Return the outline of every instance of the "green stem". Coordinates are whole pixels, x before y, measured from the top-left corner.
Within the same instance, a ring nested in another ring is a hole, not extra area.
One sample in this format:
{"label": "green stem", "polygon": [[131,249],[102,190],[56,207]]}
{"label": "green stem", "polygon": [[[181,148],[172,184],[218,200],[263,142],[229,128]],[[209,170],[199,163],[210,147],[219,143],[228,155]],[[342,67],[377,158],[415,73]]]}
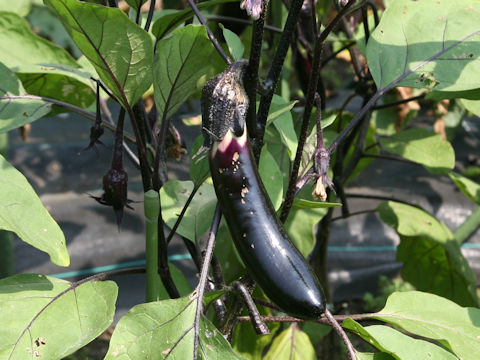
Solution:
{"label": "green stem", "polygon": [[458,244],[460,245],[467,240],[470,235],[480,226],[480,206],[477,207],[469,216],[454,232],[455,239],[456,239]]}
{"label": "green stem", "polygon": [[144,195],[144,204],[146,227],[146,302],[151,302],[159,300],[159,292],[158,285],[159,281],[158,272],[158,217],[160,210],[160,206],[159,193],[153,190],[149,190]]}

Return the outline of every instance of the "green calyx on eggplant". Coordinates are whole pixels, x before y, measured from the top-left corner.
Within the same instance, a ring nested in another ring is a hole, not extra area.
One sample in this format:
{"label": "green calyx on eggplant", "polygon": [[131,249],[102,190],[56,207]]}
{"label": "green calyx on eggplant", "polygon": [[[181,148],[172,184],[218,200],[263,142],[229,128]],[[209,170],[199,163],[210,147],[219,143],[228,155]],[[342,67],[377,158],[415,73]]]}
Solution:
{"label": "green calyx on eggplant", "polygon": [[245,116],[248,105],[248,99],[243,88],[242,76],[248,62],[240,61],[234,63],[223,73],[208,82],[202,93],[202,114],[204,121],[205,146],[209,148],[209,160],[211,173],[217,197],[236,247],[249,272],[268,297],[286,313],[304,319],[318,319],[325,310],[325,298],[321,285],[305,259],[292,243],[278,218],[261,180],[249,144],[245,122]]}

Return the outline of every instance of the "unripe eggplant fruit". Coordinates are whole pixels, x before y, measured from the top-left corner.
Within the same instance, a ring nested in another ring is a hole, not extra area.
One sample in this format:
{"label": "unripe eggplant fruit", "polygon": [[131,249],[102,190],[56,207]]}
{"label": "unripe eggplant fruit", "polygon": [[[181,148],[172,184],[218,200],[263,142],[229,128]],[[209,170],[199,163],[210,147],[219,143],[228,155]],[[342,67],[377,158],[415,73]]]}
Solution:
{"label": "unripe eggplant fruit", "polygon": [[226,71],[209,81],[202,92],[202,109],[204,125],[205,144],[209,149],[209,160],[211,173],[217,197],[236,247],[248,271],[269,298],[284,311],[290,315],[305,319],[318,319],[325,310],[325,296],[318,280],[303,256],[292,243],[278,218],[261,180],[250,148],[244,119],[248,103],[248,99],[243,88],[242,75],[247,65],[246,61],[236,61]]}

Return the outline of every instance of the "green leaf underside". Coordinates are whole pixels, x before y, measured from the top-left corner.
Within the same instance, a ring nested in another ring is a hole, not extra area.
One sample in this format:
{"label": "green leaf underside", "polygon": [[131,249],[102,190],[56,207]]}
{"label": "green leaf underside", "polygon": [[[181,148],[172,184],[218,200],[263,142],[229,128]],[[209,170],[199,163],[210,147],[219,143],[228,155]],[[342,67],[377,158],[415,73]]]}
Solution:
{"label": "green leaf underside", "polygon": [[[171,117],[176,110],[197,90],[197,85],[200,80],[207,81],[208,71],[212,65],[212,58],[218,57],[211,43],[208,38],[204,27],[190,25],[174,32],[172,36],[158,42],[156,54],[153,69],[155,97],[155,102],[162,121]],[[205,59],[211,59],[206,62]]]}
{"label": "green leaf underside", "polygon": [[2,79],[2,83],[0,85],[0,133],[6,132],[32,122],[46,115],[51,110],[51,105],[41,100],[5,98],[10,96],[25,95],[26,93],[20,81],[5,65],[0,62],[0,79]]}
{"label": "green leaf underside", "polygon": [[[203,184],[195,195],[186,212],[176,232],[192,241],[196,241],[210,226],[216,203],[216,196],[212,184]],[[160,190],[163,218],[165,222],[169,227],[173,227],[177,219],[193,188],[193,183],[190,181],[169,180]]]}
{"label": "green leaf underside", "polygon": [[457,173],[451,172],[449,176],[463,194],[478,205],[480,205],[480,185],[477,183]]}
{"label": "green leaf underside", "polygon": [[379,205],[377,209],[383,222],[395,229],[400,236],[401,242],[397,251],[397,259],[405,263],[402,272],[403,278],[414,285],[417,289],[434,293],[443,296],[463,305],[477,306],[478,302],[476,291],[476,280],[473,272],[460,250],[459,246],[450,230],[442,223],[424,211],[408,205],[392,202],[386,202]]}
{"label": "green leaf underside", "polygon": [[129,19],[120,9],[112,8],[70,0],[45,0],[45,4],[56,12],[70,35],[78,47],[94,66],[101,79],[109,88],[123,106],[128,104],[133,105],[150,86],[152,77],[151,68],[153,53],[153,47],[149,35]]}
{"label": "green leaf underside", "polygon": [[460,91],[478,88],[478,79],[480,72],[479,52],[480,16],[480,3],[470,0],[445,1],[431,0],[414,1],[406,0],[396,0],[389,5],[383,15],[379,25],[372,34],[367,45],[367,57],[370,70],[378,88],[382,89],[405,73],[419,66],[427,59],[431,60],[403,79],[397,86],[404,86],[449,91]]}
{"label": "green leaf underside", "polygon": [[115,310],[115,305],[118,289],[116,284],[111,281],[97,281],[87,282],[75,287],[66,281],[42,275],[30,274],[21,274],[0,280],[0,316],[2,323],[0,330],[0,359],[18,360],[42,358],[47,359],[61,359],[85,345],[102,333],[112,323]]}
{"label": "green leaf underside", "polygon": [[440,135],[434,133],[424,129],[417,128],[406,130],[388,137],[379,139],[381,146],[387,151],[394,154],[399,155],[406,159],[423,165],[428,169],[435,172],[447,172],[453,168],[455,164],[455,153],[450,143],[442,139]]}
{"label": "green leaf underside", "polygon": [[443,345],[454,353],[462,360],[477,360],[480,349],[480,309],[470,307],[464,308],[444,298],[431,294],[415,291],[410,292],[400,292],[394,293],[389,297],[385,306],[374,318],[397,326],[410,333],[423,337],[439,341]]}
{"label": "green leaf underside", "polygon": [[317,359],[314,348],[307,334],[306,334],[295,325],[292,325],[280,333],[274,340],[269,350],[263,359],[266,360],[294,359],[299,360],[313,360]]}
{"label": "green leaf underside", "polygon": [[64,234],[58,225],[45,208],[33,189],[25,177],[0,155],[0,228],[14,232],[24,241],[40,250],[49,254],[50,258],[53,263],[60,266],[68,266],[70,261],[66,246]]}
{"label": "green leaf underside", "polygon": [[435,359],[436,360],[454,360],[459,358],[439,346],[423,340],[417,340],[387,326],[380,325],[376,325],[364,327],[348,318],[343,324],[344,327],[351,330],[357,334],[363,339],[384,353],[392,355],[395,359],[404,360]]}
{"label": "green leaf underside", "polygon": [[[168,355],[168,359],[177,360],[192,359],[194,331],[193,326],[196,304],[195,298],[183,297],[178,299],[142,304],[135,306],[124,316],[119,320],[110,342],[110,347],[104,360],[119,359],[129,359],[134,360],[146,358],[154,360],[164,359]],[[200,325],[199,354],[202,358],[217,359],[241,359],[233,351],[220,332],[205,318],[201,316]]]}

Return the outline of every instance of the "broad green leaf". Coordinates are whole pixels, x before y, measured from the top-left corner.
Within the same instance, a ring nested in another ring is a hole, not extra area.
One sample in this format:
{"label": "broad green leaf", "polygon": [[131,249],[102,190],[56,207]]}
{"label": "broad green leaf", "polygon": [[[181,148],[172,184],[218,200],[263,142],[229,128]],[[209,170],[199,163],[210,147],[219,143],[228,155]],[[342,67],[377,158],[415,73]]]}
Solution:
{"label": "broad green leaf", "polygon": [[19,15],[20,16],[26,16],[29,12],[31,8],[31,0],[17,0],[15,1],[0,1],[0,11],[7,11],[15,13]]}
{"label": "broad green leaf", "polygon": [[229,51],[229,52],[232,56],[234,60],[241,60],[244,53],[244,46],[237,34],[226,28],[221,24],[219,24],[219,25],[222,30],[223,35],[226,41]]}
{"label": "broad green leaf", "polygon": [[273,342],[269,350],[263,359],[266,360],[292,360],[296,359],[301,360],[316,360],[317,358],[314,348],[310,341],[309,337],[303,331],[299,329],[297,325],[293,324],[288,328],[280,333]]}
{"label": "broad green leaf", "polygon": [[450,230],[442,223],[421,209],[392,201],[381,203],[377,209],[383,222],[395,229],[400,236],[401,242],[397,250],[397,260],[404,262],[402,273],[403,278],[420,290],[434,293],[448,298],[462,305],[477,306],[478,302],[476,291],[476,280],[473,272],[460,250],[459,246]]}
{"label": "broad green leaf", "polygon": [[[192,359],[194,336],[193,324],[195,315],[196,297],[183,297],[175,300],[167,300],[138,305],[132,308],[118,323],[111,339],[109,349],[104,360],[121,359],[130,360],[145,359],[157,360],[164,359],[168,354],[168,359],[177,360]],[[210,359],[241,359],[233,351],[229,344],[222,335],[206,318],[202,317],[200,321],[200,332],[198,351],[199,358]]]}
{"label": "broad green leaf", "polygon": [[0,229],[8,230],[14,232],[24,241],[42,251],[48,253],[52,262],[57,265],[62,266],[68,266],[70,261],[66,246],[64,234],[58,225],[45,208],[25,177],[1,156],[0,157]]}
{"label": "broad green leaf", "polygon": [[[378,135],[387,136],[393,135],[406,126],[409,123],[411,119],[418,112],[415,110],[410,110],[407,115],[403,119],[399,117],[399,113],[395,107],[388,107],[386,108],[377,110],[373,112],[371,117],[371,121]],[[383,100],[383,104],[387,104],[392,103],[399,100],[394,94],[387,94]]]}
{"label": "broad green leaf", "polygon": [[423,337],[439,341],[442,345],[456,354],[461,360],[477,360],[480,353],[480,308],[464,308],[444,298],[431,294],[413,291],[394,293],[388,298],[386,305],[374,318],[397,326],[410,333]]}
{"label": "broad green leaf", "polygon": [[39,99],[33,99],[26,97],[26,93],[19,79],[4,65],[0,61],[0,77],[1,81],[0,88],[0,133],[6,132],[32,122],[46,115],[51,110],[51,104]]}
{"label": "broad green leaf", "polygon": [[0,12],[0,60],[14,72],[22,71],[23,67],[33,64],[62,64],[78,68],[79,66],[71,56],[65,50],[38,36],[33,33],[24,19],[13,13],[7,12]]}
{"label": "broad green leaf", "polygon": [[476,79],[480,76],[479,45],[478,34],[480,34],[480,3],[473,0],[439,1],[433,0],[412,1],[408,0],[396,0],[385,10],[379,25],[372,34],[367,44],[367,58],[369,67],[378,89],[383,89],[393,81],[403,75],[409,75],[395,85],[448,91],[458,91],[479,88]]}
{"label": "broad green leaf", "polygon": [[429,100],[437,101],[445,99],[461,99],[476,100],[480,100],[480,89],[472,89],[474,90],[456,91],[432,91],[428,93],[425,98]]}
{"label": "broad green leaf", "polygon": [[394,360],[394,359],[391,355],[384,353],[363,353],[357,352],[356,355],[356,359],[359,360]]}
{"label": "broad green leaf", "polygon": [[[187,210],[176,232],[192,241],[198,240],[210,226],[217,200],[212,184],[203,184],[196,193]],[[160,191],[163,219],[169,227],[173,227],[187,200],[193,189],[193,183],[189,181],[170,180],[163,185]]]}
{"label": "broad green leaf", "polygon": [[196,139],[194,143],[190,152],[190,175],[195,185],[203,183],[210,174],[210,171],[208,159],[208,150],[206,149],[199,153],[199,151],[204,143],[204,139],[203,135],[199,135]]}
{"label": "broad green leaf", "polygon": [[[208,38],[204,27],[190,25],[174,32],[172,36],[157,43],[157,48],[153,68],[155,99],[157,109],[161,117],[162,122],[171,117],[176,110],[182,105],[184,101],[198,89],[199,82],[205,82],[213,61],[219,57]],[[204,60],[209,58],[209,62]]]}
{"label": "broad green leaf", "polygon": [[409,160],[423,165],[429,170],[435,172],[446,172],[454,168],[455,162],[455,153],[450,143],[442,139],[440,135],[435,134],[425,129],[416,128],[406,130],[388,137],[379,139],[381,146],[387,151],[394,154],[399,155]]}
{"label": "broad green leaf", "polygon": [[461,103],[465,108],[467,110],[473,114],[477,116],[480,116],[480,102],[479,100],[475,100],[461,99]]}
{"label": "broad green leaf", "polygon": [[283,186],[282,173],[279,168],[275,160],[268,150],[264,148],[261,153],[259,164],[259,171],[262,181],[275,209],[279,209],[281,205],[283,196]]}
{"label": "broad green leaf", "polygon": [[459,174],[454,172],[449,172],[449,176],[463,194],[478,205],[480,205],[480,184],[477,183]]}
{"label": "broad green leaf", "polygon": [[425,359],[448,360],[456,360],[458,358],[450,352],[432,343],[422,340],[417,340],[387,326],[381,325],[375,325],[364,327],[350,319],[346,319],[342,326],[353,331],[363,338],[366,342],[371,344],[384,353],[390,354],[393,358],[401,360],[414,360]]}
{"label": "broad green leaf", "polygon": [[115,303],[118,291],[117,285],[112,281],[94,281],[74,283],[42,275],[30,274],[21,274],[0,280],[0,316],[2,323],[0,330],[0,359],[18,360],[42,358],[43,359],[61,359],[87,344],[98,336],[112,323],[115,310]]}
{"label": "broad green leaf", "polygon": [[293,208],[290,213],[285,223],[285,227],[292,241],[304,257],[308,256],[312,250],[315,243],[315,236],[314,227],[323,217],[328,212],[327,208]]}
{"label": "broad green leaf", "polygon": [[109,88],[123,106],[133,105],[150,86],[152,77],[151,67],[153,54],[153,48],[151,40],[148,34],[134,23],[119,9],[81,2],[74,0],[45,0],[45,4],[57,13],[71,37],[82,52],[94,66],[101,79]]}
{"label": "broad green leaf", "polygon": [[[160,17],[157,21],[155,21],[152,27],[152,33],[157,39],[161,39],[164,37],[178,26],[183,23],[194,15],[193,10],[190,8],[183,10],[179,11],[165,10],[163,11],[164,15]],[[237,1],[238,0],[212,0],[203,2],[197,4],[197,8],[201,10],[218,4]]]}

